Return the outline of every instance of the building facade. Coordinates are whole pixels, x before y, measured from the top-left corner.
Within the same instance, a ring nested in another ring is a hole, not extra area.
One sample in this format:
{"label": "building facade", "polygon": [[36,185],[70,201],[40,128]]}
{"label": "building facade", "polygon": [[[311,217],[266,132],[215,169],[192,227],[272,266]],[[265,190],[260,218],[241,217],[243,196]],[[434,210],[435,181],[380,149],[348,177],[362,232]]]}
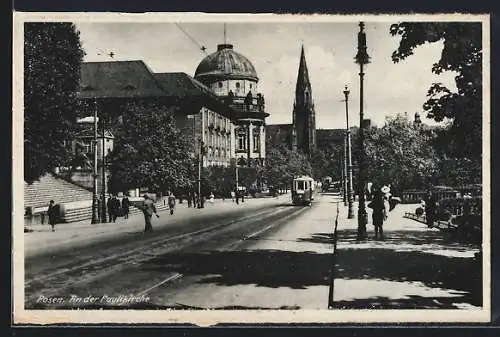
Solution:
{"label": "building facade", "polygon": [[[216,52],[209,55],[202,60],[195,71],[195,79],[202,83],[209,88],[231,108],[230,120],[233,122],[230,141],[224,137],[223,144],[229,143],[231,147],[231,154],[237,165],[244,166],[263,165],[265,158],[265,118],[269,116],[265,111],[264,97],[258,90],[259,79],[252,63],[244,56],[234,50],[232,44],[219,44]],[[217,121],[208,115],[205,126],[204,133],[207,140],[215,136],[216,142],[221,141],[217,136]]]}

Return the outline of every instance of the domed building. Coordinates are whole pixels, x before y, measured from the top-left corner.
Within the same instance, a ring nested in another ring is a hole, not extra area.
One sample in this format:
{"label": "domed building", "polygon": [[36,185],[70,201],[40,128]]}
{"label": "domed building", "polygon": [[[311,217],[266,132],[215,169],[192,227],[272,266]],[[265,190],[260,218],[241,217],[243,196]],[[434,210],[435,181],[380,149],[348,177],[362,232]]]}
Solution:
{"label": "domed building", "polygon": [[[220,98],[231,107],[232,119],[234,126],[232,133],[231,151],[236,159],[237,164],[243,166],[251,166],[255,163],[263,163],[265,158],[265,118],[269,116],[265,111],[264,97],[258,90],[259,79],[253,64],[244,56],[234,50],[232,44],[218,44],[217,51],[202,59],[195,72],[195,78],[209,88]],[[207,118],[205,132],[205,139],[216,137],[217,131],[215,121]],[[212,151],[209,145],[208,152]]]}

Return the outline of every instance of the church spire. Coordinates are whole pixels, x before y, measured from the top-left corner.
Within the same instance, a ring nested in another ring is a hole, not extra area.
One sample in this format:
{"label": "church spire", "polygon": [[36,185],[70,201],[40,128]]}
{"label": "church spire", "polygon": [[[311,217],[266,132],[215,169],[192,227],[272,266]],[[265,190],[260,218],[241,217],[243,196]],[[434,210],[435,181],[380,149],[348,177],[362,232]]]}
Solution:
{"label": "church spire", "polygon": [[306,62],[304,49],[304,45],[302,45],[301,49],[301,53],[299,67],[297,80],[296,87],[296,93],[300,93],[304,91],[304,89],[309,88],[310,88],[310,83],[307,66]]}
{"label": "church spire", "polygon": [[316,131],[315,112],[310,81],[305,56],[304,47],[302,44],[300,60],[297,78],[293,116],[293,131],[295,135],[292,145],[302,152],[310,156],[316,147]]}

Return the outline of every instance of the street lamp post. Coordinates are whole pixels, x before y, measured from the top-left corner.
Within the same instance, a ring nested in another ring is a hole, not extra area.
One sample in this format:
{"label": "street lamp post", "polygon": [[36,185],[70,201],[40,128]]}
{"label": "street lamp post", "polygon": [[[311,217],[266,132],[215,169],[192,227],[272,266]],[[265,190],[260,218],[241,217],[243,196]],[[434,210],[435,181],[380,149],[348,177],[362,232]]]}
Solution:
{"label": "street lamp post", "polygon": [[98,126],[97,119],[98,115],[97,110],[97,101],[98,100],[94,99],[94,137],[92,145],[93,145],[93,188],[92,209],[92,213],[91,224],[95,224],[99,222],[99,215],[98,194],[97,184],[98,172],[98,164],[97,166],[98,156],[97,152],[98,144]]}
{"label": "street lamp post", "polygon": [[344,148],[342,164],[342,180],[343,200],[344,206],[347,206],[347,195],[348,191],[347,182],[347,140],[345,136],[344,138]]}
{"label": "street lamp post", "polygon": [[235,196],[238,192],[238,187],[239,189],[238,184],[239,184],[238,179],[239,179],[238,176],[238,163],[236,163],[235,168],[235,185],[236,183],[235,188],[236,188],[235,192]]}
{"label": "street lamp post", "polygon": [[102,173],[101,180],[102,178],[101,185],[101,220],[102,224],[107,222],[106,217],[107,219],[106,210],[107,210],[106,205],[106,176],[105,172],[106,168],[105,149],[105,121],[104,116],[101,116],[102,141],[102,170],[101,175]]}
{"label": "street lamp post", "polygon": [[346,163],[347,173],[346,177],[347,183],[347,191],[348,213],[348,219],[354,218],[353,208],[352,173],[352,168],[351,145],[351,140],[348,113],[348,101],[349,91],[346,85],[343,92],[345,96],[346,114],[346,147],[347,151]]}
{"label": "street lamp post", "polygon": [[199,209],[204,208],[204,204],[201,192],[201,183],[202,179],[201,176],[203,164],[204,148],[204,143],[201,137],[200,136],[199,141],[200,145],[198,161],[198,207]]}
{"label": "street lamp post", "polygon": [[359,147],[360,151],[359,158],[359,170],[358,193],[359,197],[358,216],[358,227],[357,240],[365,240],[367,236],[366,232],[367,216],[365,205],[365,195],[364,190],[366,178],[365,165],[364,131],[363,120],[364,122],[363,102],[363,93],[364,69],[364,65],[369,63],[369,56],[367,52],[366,39],[366,34],[364,31],[364,22],[359,22],[358,43],[358,50],[354,60],[360,67],[360,117],[359,140]]}

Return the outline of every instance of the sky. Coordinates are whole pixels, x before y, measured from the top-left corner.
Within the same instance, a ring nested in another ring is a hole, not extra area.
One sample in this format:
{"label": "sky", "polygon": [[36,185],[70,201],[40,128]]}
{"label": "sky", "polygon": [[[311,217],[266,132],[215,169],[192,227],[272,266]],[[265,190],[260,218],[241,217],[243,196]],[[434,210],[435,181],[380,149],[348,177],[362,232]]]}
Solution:
{"label": "sky", "polygon": [[[359,125],[359,66],[353,62],[357,51],[357,33],[359,29],[357,22],[309,22],[303,19],[296,22],[230,22],[226,24],[226,42],[234,45],[234,50],[248,58],[255,67],[259,80],[259,91],[265,96],[266,110],[271,116],[266,119],[266,124],[278,124],[291,123],[295,90],[301,48],[303,44],[311,83],[316,113],[316,128],[321,129],[345,127],[345,107],[343,90],[346,84],[349,88],[349,121],[352,126]],[[76,23],[86,55],[84,61],[143,60],[153,72],[185,72],[193,77],[197,66],[206,55],[198,46],[206,46],[208,54],[216,51],[217,44],[224,43],[224,23],[220,22],[157,22],[153,23],[145,22],[86,22]],[[389,34],[390,22],[375,22],[365,21],[368,51],[372,62],[365,67],[364,96],[364,115],[375,125],[382,125],[386,117],[407,112],[409,118],[413,118],[415,112],[419,112],[424,123],[435,124],[427,118],[422,110],[428,88],[435,82],[440,82],[455,92],[454,73],[446,72],[438,76],[431,73],[432,65],[439,60],[443,47],[442,43],[427,44],[416,49],[414,55],[395,65],[391,60],[391,53],[397,49],[400,39]],[[107,54],[111,52],[115,54],[112,60]]]}

